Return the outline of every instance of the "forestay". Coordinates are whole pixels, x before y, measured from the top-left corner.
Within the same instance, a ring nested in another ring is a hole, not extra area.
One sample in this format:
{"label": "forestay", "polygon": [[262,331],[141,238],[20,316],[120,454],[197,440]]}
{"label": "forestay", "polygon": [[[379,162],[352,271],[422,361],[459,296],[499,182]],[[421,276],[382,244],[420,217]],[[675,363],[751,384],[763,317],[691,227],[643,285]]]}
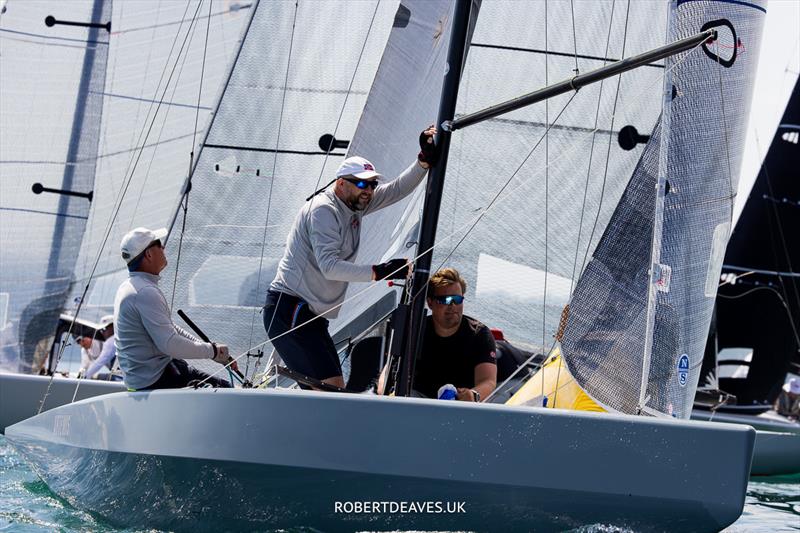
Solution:
{"label": "forestay", "polygon": [[673,5],[667,38],[670,42],[696,33],[710,25],[718,28],[718,41],[670,58],[666,63],[665,104],[660,125],[656,127],[621,201],[573,294],[569,319],[562,345],[565,360],[576,381],[596,400],[611,409],[628,413],[645,412],[687,418],[690,414],[730,224],[761,30],[765,10],[761,2],[683,1]]}
{"label": "forestay", "polygon": [[[44,187],[86,194],[92,191],[99,140],[109,35],[105,27],[67,26],[58,21],[94,22],[101,26],[111,20],[111,0],[67,2],[13,2],[0,17],[0,95],[0,230],[0,369],[28,371],[43,362],[69,287],[90,207],[89,198],[46,192],[36,195],[32,188],[38,182]],[[46,17],[54,17],[56,24],[47,25]]]}

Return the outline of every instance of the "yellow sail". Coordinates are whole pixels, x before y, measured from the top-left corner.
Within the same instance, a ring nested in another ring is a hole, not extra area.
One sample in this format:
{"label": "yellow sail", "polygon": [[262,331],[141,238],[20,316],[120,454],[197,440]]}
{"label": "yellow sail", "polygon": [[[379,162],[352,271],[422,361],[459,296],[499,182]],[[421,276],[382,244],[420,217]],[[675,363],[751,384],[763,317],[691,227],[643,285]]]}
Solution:
{"label": "yellow sail", "polygon": [[546,407],[584,411],[605,412],[603,408],[593,400],[589,396],[574,380],[563,361],[559,348],[555,348],[552,355],[540,371],[536,374],[507,401],[507,405],[535,405],[542,406],[544,397],[547,397]]}

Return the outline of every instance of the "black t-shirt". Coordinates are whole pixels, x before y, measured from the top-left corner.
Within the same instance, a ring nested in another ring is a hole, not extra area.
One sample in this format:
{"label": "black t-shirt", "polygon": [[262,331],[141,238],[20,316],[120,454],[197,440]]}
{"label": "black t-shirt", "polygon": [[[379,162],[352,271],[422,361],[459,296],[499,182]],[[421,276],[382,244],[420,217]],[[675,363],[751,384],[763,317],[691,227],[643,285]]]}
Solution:
{"label": "black t-shirt", "polygon": [[436,334],[431,316],[427,316],[423,348],[419,359],[416,363],[415,372],[414,389],[431,398],[435,398],[440,387],[445,384],[450,383],[457,387],[473,388],[475,384],[474,377],[474,370],[477,365],[483,363],[496,364],[496,345],[489,328],[480,322],[464,315],[458,330],[450,337],[441,337]]}

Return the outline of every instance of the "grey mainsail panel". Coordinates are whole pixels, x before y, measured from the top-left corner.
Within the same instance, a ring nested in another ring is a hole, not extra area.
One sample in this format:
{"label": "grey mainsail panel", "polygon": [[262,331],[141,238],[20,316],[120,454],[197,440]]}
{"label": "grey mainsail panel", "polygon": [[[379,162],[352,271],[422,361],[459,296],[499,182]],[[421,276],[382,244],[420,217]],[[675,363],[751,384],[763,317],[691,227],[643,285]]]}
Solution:
{"label": "grey mainsail panel", "polygon": [[[114,294],[128,273],[118,251],[122,236],[132,228],[142,226],[153,228],[168,226],[174,214],[181,188],[189,171],[192,148],[200,143],[210,115],[239,44],[242,28],[250,13],[250,2],[223,2],[208,0],[172,1],[157,2],[122,2],[114,8],[109,51],[107,83],[104,92],[104,113],[93,203],[75,270],[75,278],[68,303],[68,312],[76,305],[91,277],[90,289],[79,312],[83,318],[96,321],[103,315],[113,312]],[[110,235],[101,252],[104,238],[112,221]],[[99,258],[93,277],[92,270]]]}
{"label": "grey mainsail panel", "polygon": [[[351,140],[398,9],[397,2],[306,2],[283,1],[256,3],[237,57],[193,171],[186,215],[179,211],[167,249],[171,264],[161,277],[168,300],[177,268],[174,310],[183,309],[214,340],[230,345],[232,354],[238,355],[267,340],[260,312],[294,218],[308,195],[329,181],[346,153],[339,149],[328,154],[319,147],[320,137],[328,133],[341,140]],[[377,149],[368,151],[379,170],[383,170]],[[399,25],[414,25],[401,17]],[[416,152],[405,155],[409,163]]]}
{"label": "grey mainsail panel", "polygon": [[[660,105],[659,88],[664,66],[656,64],[581,89],[577,94],[561,96],[460,130],[453,135],[432,268],[455,266],[469,283],[464,312],[504,331],[507,338],[527,344],[550,346],[561,312],[582,269],[587,252],[592,252],[641,154],[642,144],[625,151],[617,141],[620,128],[633,125],[642,135],[649,135],[656,122]],[[666,27],[666,3],[594,1],[572,2],[491,2],[483,4],[471,43],[458,97],[457,116],[472,112],[575,76],[575,65],[583,73],[663,44]],[[497,200],[472,229],[471,225],[497,195]]]}
{"label": "grey mainsail panel", "polygon": [[7,5],[0,22],[0,131],[0,306],[0,369],[26,371],[37,370],[44,361],[61,310],[64,305],[90,210],[90,199],[44,191],[34,195],[33,188],[37,182],[44,188],[87,194],[92,191],[99,143],[109,35],[105,27],[67,26],[58,21],[106,24],[111,18],[111,0],[68,2],[17,2]]}
{"label": "grey mainsail panel", "polygon": [[[672,82],[665,86],[671,97],[664,112],[670,127],[657,128],[592,259],[576,288],[562,345],[564,357],[574,378],[595,400],[612,409],[630,414],[641,410],[688,418],[691,411],[730,224],[765,8],[762,3],[699,1],[677,2],[667,38],[672,42],[712,26],[719,31],[719,40],[666,60]],[[659,232],[656,188],[660,173],[664,179],[663,220]],[[649,281],[651,257],[657,258],[652,285]],[[647,347],[649,317],[652,330],[652,348]],[[652,310],[648,314],[648,294],[652,292]]]}

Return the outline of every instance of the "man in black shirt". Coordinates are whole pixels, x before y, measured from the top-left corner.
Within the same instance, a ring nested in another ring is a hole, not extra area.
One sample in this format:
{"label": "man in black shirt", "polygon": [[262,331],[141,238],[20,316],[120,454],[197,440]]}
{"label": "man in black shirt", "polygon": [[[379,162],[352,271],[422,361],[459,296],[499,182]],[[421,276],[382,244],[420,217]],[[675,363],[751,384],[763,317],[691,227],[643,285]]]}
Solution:
{"label": "man in black shirt", "polygon": [[457,389],[457,399],[463,401],[482,401],[496,388],[497,375],[495,342],[489,328],[473,318],[463,315],[463,305],[466,282],[454,268],[443,268],[431,277],[428,288],[427,302],[432,313],[427,319],[422,353],[415,366],[414,390],[435,399],[440,386],[452,383]]}

